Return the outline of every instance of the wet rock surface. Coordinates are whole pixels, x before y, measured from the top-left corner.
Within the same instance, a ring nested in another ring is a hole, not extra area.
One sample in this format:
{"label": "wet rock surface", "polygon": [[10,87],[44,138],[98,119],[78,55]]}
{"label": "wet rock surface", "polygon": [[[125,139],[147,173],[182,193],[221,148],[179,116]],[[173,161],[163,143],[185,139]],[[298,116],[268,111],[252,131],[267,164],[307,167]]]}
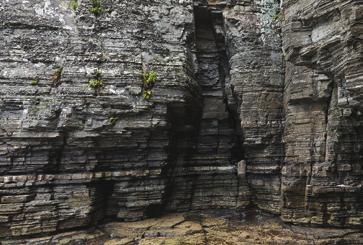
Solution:
{"label": "wet rock surface", "polygon": [[[315,244],[319,245],[338,244],[361,244],[361,240],[363,236],[358,230],[350,229],[345,230],[330,228],[306,228],[284,224],[274,216],[261,213],[250,210],[249,214],[244,212],[245,218],[239,213],[228,211],[169,214],[160,218],[131,222],[112,222],[97,228],[97,230],[85,232],[73,232],[60,234],[54,238],[30,239],[25,242],[28,244],[48,244],[49,240],[52,244],[94,244],[117,245],[218,245],[226,245],[271,244],[299,244],[304,245]],[[6,242],[4,244],[22,243],[19,240],[18,241]]]}
{"label": "wet rock surface", "polygon": [[[2,0],[0,7],[0,240],[5,244],[256,244],[297,244],[315,244],[360,244],[362,238],[357,229],[363,229],[363,206],[362,47],[362,1],[343,1],[208,0],[100,1],[36,0],[32,1]],[[286,225],[271,217],[258,220],[253,224],[240,222],[239,211],[244,211],[252,206],[280,217]],[[172,214],[168,213],[219,209],[235,210],[235,219],[218,215]],[[345,228],[340,231],[298,228],[286,224]]]}
{"label": "wet rock surface", "polygon": [[271,215],[252,213],[248,214],[248,220],[237,219],[240,215],[237,213],[225,212],[221,211],[217,213],[210,212],[199,213],[171,214],[165,217],[137,222],[125,223],[111,223],[104,227],[103,231],[113,238],[105,242],[105,244],[148,244],[152,245],[157,244],[183,244],[198,245],[211,244],[215,245],[240,244],[352,244],[362,238],[362,234],[355,230],[314,229],[291,226],[287,226]]}

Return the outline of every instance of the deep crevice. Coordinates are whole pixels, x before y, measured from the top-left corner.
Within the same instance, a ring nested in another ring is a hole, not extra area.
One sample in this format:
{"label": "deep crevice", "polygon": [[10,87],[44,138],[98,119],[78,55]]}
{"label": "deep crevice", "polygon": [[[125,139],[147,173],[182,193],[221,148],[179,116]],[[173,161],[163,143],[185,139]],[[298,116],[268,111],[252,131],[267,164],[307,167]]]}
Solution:
{"label": "deep crevice", "polygon": [[107,220],[114,220],[114,217],[112,217],[108,216],[109,204],[114,188],[115,183],[111,180],[99,180],[92,184],[94,189],[94,201],[95,205],[92,207],[91,224],[97,225],[99,222],[103,222]]}
{"label": "deep crevice", "polygon": [[[244,158],[241,139],[242,132],[236,103],[233,98],[229,98],[226,92],[226,85],[230,69],[224,39],[224,34],[216,31],[223,29],[223,17],[221,13],[212,12],[206,6],[194,8],[195,20],[195,54],[197,59],[198,69],[194,75],[199,87],[199,94],[184,103],[177,103],[168,105],[169,140],[168,159],[166,166],[162,169],[162,177],[166,183],[161,204],[150,206],[146,212],[147,217],[156,217],[171,211],[185,211],[212,208],[235,208],[237,204],[240,183],[235,169],[237,162]],[[234,191],[234,204],[227,204],[225,193],[221,192],[224,187]],[[214,168],[218,170],[210,170],[205,172],[192,169]],[[232,171],[216,174],[221,169],[229,169]],[[230,179],[230,184],[224,184],[225,179]]]}
{"label": "deep crevice", "polygon": [[[196,176],[187,173],[183,173],[182,169],[188,167],[189,159],[195,149],[200,118],[200,112],[199,101],[191,100],[183,104],[172,104],[168,106],[168,112],[167,116],[169,124],[169,137],[168,162],[163,169],[161,174],[165,181],[165,189],[162,202],[159,208],[164,211],[156,211],[159,213],[164,213],[170,211],[186,211],[190,209],[190,204],[192,197],[192,192],[195,186]],[[177,198],[176,195],[180,192],[182,198]]]}

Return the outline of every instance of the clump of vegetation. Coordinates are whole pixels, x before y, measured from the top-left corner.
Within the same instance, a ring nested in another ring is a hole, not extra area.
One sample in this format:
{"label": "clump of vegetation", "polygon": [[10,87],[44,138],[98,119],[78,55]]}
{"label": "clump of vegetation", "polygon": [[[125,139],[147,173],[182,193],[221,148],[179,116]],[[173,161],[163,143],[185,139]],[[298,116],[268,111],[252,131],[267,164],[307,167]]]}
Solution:
{"label": "clump of vegetation", "polygon": [[144,99],[150,99],[152,95],[152,89],[157,79],[157,73],[154,71],[145,71],[143,74],[143,95]]}
{"label": "clump of vegetation", "polygon": [[101,0],[91,0],[92,5],[92,9],[91,7],[90,12],[94,14],[96,16],[100,15],[101,14],[103,10],[101,4]]}
{"label": "clump of vegetation", "polygon": [[143,78],[144,86],[152,86],[155,82],[157,78],[157,73],[154,71],[146,71],[145,73],[144,71]]}
{"label": "clump of vegetation", "polygon": [[145,90],[144,89],[143,94],[144,99],[148,100],[149,99],[150,99],[152,95],[152,91],[150,90]]}
{"label": "clump of vegetation", "polygon": [[281,9],[277,9],[275,13],[272,17],[272,18],[274,21],[278,21],[282,18],[282,14]]}
{"label": "clump of vegetation", "polygon": [[97,69],[94,73],[94,77],[91,79],[90,79],[88,83],[90,87],[94,89],[98,89],[102,87],[103,86],[102,75],[100,71],[98,70]]}
{"label": "clump of vegetation", "polygon": [[109,121],[110,125],[114,126],[118,120],[118,117],[112,116],[107,120]]}
{"label": "clump of vegetation", "polygon": [[58,69],[57,67],[53,73],[52,78],[53,85],[58,86],[61,82],[61,78],[63,70],[63,67],[58,67]]}
{"label": "clump of vegetation", "polygon": [[38,85],[39,84],[39,80],[38,79],[35,79],[31,80],[31,85],[34,86]]}
{"label": "clump of vegetation", "polygon": [[76,11],[78,7],[78,0],[71,0],[70,3],[70,8],[74,11]]}
{"label": "clump of vegetation", "polygon": [[95,89],[99,88],[103,86],[103,82],[101,80],[95,79],[90,79],[89,82],[89,86],[94,89]]}

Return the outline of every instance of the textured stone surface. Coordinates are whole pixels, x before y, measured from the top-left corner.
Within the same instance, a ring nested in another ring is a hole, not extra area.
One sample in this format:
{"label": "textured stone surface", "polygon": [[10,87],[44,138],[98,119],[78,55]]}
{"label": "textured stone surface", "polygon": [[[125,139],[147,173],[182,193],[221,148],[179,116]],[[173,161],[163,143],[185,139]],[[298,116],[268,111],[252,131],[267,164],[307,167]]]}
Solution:
{"label": "textured stone surface", "polygon": [[363,136],[362,93],[363,78],[362,43],[362,1],[285,1],[282,26],[283,40],[283,47],[286,57],[285,102],[286,119],[284,136],[285,150],[285,163],[282,173],[282,192],[283,204],[281,213],[284,220],[299,223],[353,227],[362,226],[363,216],[362,200],[363,196],[362,177],[363,150],[362,145]]}
{"label": "textured stone surface", "polygon": [[270,212],[279,213],[280,193],[280,181],[279,172],[283,159],[283,145],[281,140],[283,129],[283,62],[281,48],[281,42],[278,31],[273,29],[273,17],[279,6],[278,1],[270,0],[264,1],[236,1],[239,3],[228,5],[223,14],[225,18],[227,50],[229,55],[230,73],[230,85],[231,93],[236,99],[238,115],[243,135],[242,148],[247,165],[247,175],[249,186],[251,190],[255,204],[259,207]]}
{"label": "textured stone surface", "polygon": [[213,213],[206,213],[202,212],[197,214],[193,213],[179,214],[173,214],[157,219],[148,219],[143,221],[123,223],[111,223],[102,228],[108,236],[113,237],[104,243],[109,245],[116,244],[128,244],[151,245],[161,244],[192,245],[201,245],[205,244],[216,245],[239,245],[262,244],[297,244],[301,245],[314,244],[324,245],[331,244],[362,244],[358,241],[362,238],[362,233],[356,230],[350,230],[303,228],[295,226],[285,226],[274,217],[255,214],[250,216],[255,218],[248,221],[236,220],[237,213],[222,212],[217,214]]}
{"label": "textured stone surface", "polygon": [[[130,1],[101,0],[99,13],[92,13],[92,1],[80,0],[74,11],[69,0],[0,1],[0,240],[22,244],[29,238],[35,239],[34,244],[54,242],[75,237],[74,242],[102,243],[104,234],[93,232],[89,238],[81,232],[109,220],[139,220],[169,212],[209,209],[232,209],[243,210],[251,206],[279,215],[286,222],[299,224],[359,228],[363,226],[363,189],[362,64],[362,1],[266,0],[176,0]],[[153,85],[147,85],[142,76],[155,71],[158,77]],[[92,87],[88,84],[93,78],[100,86]]]}
{"label": "textured stone surface", "polygon": [[[71,232],[59,234],[52,239],[53,244],[94,244],[117,245],[200,245],[208,244],[213,245],[240,245],[263,244],[311,245],[312,244],[320,245],[339,244],[361,244],[361,240],[363,236],[358,230],[350,229],[345,230],[330,228],[304,228],[296,226],[286,226],[273,217],[259,214],[253,215],[256,220],[237,220],[238,214],[226,212],[214,213],[209,212],[203,213],[185,213],[171,214],[155,219],[149,219],[133,222],[112,222],[91,233],[83,232]],[[26,244],[49,244],[50,238],[45,237],[40,239],[27,239]],[[3,244],[9,244],[20,243],[21,239],[12,241],[7,241]]]}
{"label": "textured stone surface", "polygon": [[[170,135],[168,129],[171,123],[168,117],[172,103],[183,108],[197,84],[193,79],[193,55],[190,50],[193,18],[192,1],[102,1],[102,12],[98,17],[90,12],[91,1],[79,1],[79,6],[75,12],[70,9],[68,1],[2,1],[1,12],[1,123],[0,193],[1,197],[0,212],[1,217],[0,236],[26,236],[91,226],[107,216],[129,219],[142,218],[150,206],[162,204],[166,183],[163,170],[169,159]],[[142,74],[148,71],[156,71],[158,78],[149,100],[143,98],[142,91],[143,83]],[[95,77],[95,70],[100,71],[103,87],[96,89],[89,87],[88,82]],[[38,85],[32,85],[32,80],[38,80]]]}

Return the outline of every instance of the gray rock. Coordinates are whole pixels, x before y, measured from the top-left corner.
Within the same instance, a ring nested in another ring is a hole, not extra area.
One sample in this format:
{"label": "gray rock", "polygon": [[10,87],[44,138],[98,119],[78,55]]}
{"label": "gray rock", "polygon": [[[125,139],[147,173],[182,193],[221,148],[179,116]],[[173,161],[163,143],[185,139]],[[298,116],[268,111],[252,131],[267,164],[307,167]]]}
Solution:
{"label": "gray rock", "polygon": [[[137,220],[177,211],[220,209],[244,210],[253,205],[262,210],[279,215],[287,223],[356,228],[363,227],[362,153],[362,4],[358,1],[281,1],[282,8],[279,14],[279,0],[236,1],[202,0],[101,1],[100,12],[91,11],[92,3],[87,0],[78,1],[76,10],[70,9],[70,1],[29,1],[2,1],[0,8],[0,193],[0,240],[23,244],[27,237],[33,237],[33,244],[57,243],[60,232],[91,228],[106,220]],[[71,233],[74,243],[87,241],[80,232]],[[90,239],[97,239],[103,235],[94,233]],[[156,78],[150,78],[155,71]]]}

